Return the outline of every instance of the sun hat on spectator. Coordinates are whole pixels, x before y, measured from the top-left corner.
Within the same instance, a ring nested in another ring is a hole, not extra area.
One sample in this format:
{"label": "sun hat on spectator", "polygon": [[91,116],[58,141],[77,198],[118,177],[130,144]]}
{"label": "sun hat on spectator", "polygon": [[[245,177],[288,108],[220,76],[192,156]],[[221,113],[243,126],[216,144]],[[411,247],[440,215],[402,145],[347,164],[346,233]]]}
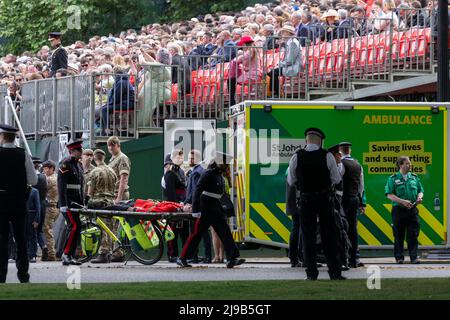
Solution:
{"label": "sun hat on spectator", "polygon": [[332,9],[330,9],[322,15],[321,19],[324,20],[329,17],[336,17],[334,18],[339,19],[339,16],[336,10]]}
{"label": "sun hat on spectator", "polygon": [[254,42],[254,39],[250,36],[245,36],[241,38],[237,45],[239,46],[243,46],[244,44]]}
{"label": "sun hat on spectator", "polygon": [[75,63],[69,63],[68,66],[68,68],[72,69],[78,72],[79,72],[79,69],[77,64]]}
{"label": "sun hat on spectator", "polygon": [[290,25],[284,25],[280,30],[280,32],[283,32],[284,31],[289,33],[293,35],[295,35],[296,31],[294,27]]}

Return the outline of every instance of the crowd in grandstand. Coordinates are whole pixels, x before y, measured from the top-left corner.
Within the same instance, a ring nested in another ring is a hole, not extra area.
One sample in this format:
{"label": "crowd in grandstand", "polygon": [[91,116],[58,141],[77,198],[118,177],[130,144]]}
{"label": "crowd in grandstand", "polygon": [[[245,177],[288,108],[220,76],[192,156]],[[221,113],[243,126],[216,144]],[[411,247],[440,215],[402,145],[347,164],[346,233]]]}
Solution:
{"label": "crowd in grandstand", "polygon": [[[258,70],[258,61],[252,66],[252,50],[237,50],[232,48],[249,45],[271,49],[286,45],[275,38],[284,34],[299,37],[301,46],[305,46],[305,41],[315,41],[348,37],[349,29],[361,36],[371,33],[380,33],[389,28],[400,31],[412,27],[430,27],[436,17],[436,1],[426,0],[317,0],[296,1],[282,0],[273,3],[259,4],[233,14],[209,14],[193,18],[189,20],[170,24],[155,23],[144,26],[138,31],[131,29],[114,36],[93,36],[88,43],[78,41],[70,45],[64,44],[68,54],[67,68],[58,70],[55,77],[61,77],[69,75],[106,74],[98,78],[98,88],[106,89],[114,88],[114,80],[127,81],[139,91],[145,84],[141,82],[142,66],[148,64],[155,64],[180,66],[181,76],[185,79],[182,84],[185,94],[190,91],[189,79],[190,72],[201,67],[214,68],[221,61],[231,61],[235,58],[244,64],[244,69]],[[7,84],[11,98],[15,101],[20,101],[20,91],[22,82],[50,77],[49,64],[51,49],[44,45],[37,53],[25,52],[18,56],[9,54],[0,60],[1,84]],[[162,70],[152,77],[158,77],[163,85],[158,87],[161,96],[170,96],[170,84],[177,83],[180,73],[167,74],[167,70]],[[129,73],[129,77],[118,77],[113,75]],[[184,60],[183,56],[200,58]],[[257,75],[235,75],[252,77]]]}

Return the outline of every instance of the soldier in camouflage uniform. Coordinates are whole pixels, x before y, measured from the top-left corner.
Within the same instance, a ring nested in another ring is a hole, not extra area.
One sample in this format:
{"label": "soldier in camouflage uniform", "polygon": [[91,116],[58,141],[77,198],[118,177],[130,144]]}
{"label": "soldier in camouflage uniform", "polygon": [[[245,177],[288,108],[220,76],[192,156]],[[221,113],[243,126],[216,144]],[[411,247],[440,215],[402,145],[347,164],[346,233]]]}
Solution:
{"label": "soldier in camouflage uniform", "polygon": [[[125,154],[121,152],[120,141],[118,137],[112,135],[107,142],[108,150],[112,156],[109,162],[109,167],[113,169],[117,177],[115,192],[115,198],[114,202],[117,203],[124,200],[129,200],[130,198],[128,182],[129,177],[131,168],[131,163],[129,159]],[[120,249],[112,254],[111,262],[123,262],[123,253]],[[114,232],[117,232],[118,224],[117,221],[114,225]]]}
{"label": "soldier in camouflage uniform", "polygon": [[93,150],[91,149],[84,149],[82,155],[81,162],[83,170],[84,180],[84,194],[87,195],[88,189],[87,185],[88,185],[90,175],[92,171],[95,167],[92,163],[93,157]]}
{"label": "soldier in camouflage uniform", "polygon": [[[94,151],[94,160],[97,166],[90,174],[88,185],[88,208],[103,208],[114,204],[115,194],[115,189],[117,177],[113,170],[108,166],[104,162],[106,155],[103,150],[98,149]],[[90,262],[95,263],[110,263],[110,253],[113,247],[112,242],[109,236],[106,233],[102,238],[99,256]],[[113,222],[111,218],[104,218],[103,221],[111,231],[113,228]]]}
{"label": "soldier in camouflage uniform", "polygon": [[54,223],[59,215],[59,211],[57,207],[58,199],[57,176],[55,172],[56,168],[55,162],[48,160],[43,163],[43,170],[47,179],[47,188],[48,188],[46,200],[47,200],[46,211],[46,217],[43,230],[47,241],[48,253],[47,259],[42,258],[42,261],[56,261],[54,236],[53,229]]}

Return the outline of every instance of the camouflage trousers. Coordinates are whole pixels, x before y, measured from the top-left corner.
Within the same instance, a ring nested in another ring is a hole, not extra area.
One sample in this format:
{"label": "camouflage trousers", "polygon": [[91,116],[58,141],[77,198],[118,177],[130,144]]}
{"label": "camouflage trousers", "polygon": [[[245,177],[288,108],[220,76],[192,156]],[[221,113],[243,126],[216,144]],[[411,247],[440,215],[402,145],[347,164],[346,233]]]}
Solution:
{"label": "camouflage trousers", "polygon": [[[111,223],[108,227],[117,237],[118,235],[118,231],[120,224],[121,223],[117,220],[111,219],[110,223]],[[103,246],[103,242],[105,238],[108,238],[109,243],[111,244],[110,247],[104,246],[107,248],[111,248],[110,250],[114,249],[113,248],[112,240],[110,239],[109,235],[104,235],[102,238],[102,248]],[[130,195],[128,190],[123,193],[122,199],[123,201],[128,200],[130,199]],[[120,249],[115,252],[115,255],[120,256],[124,256],[123,250],[121,249]],[[102,253],[102,251],[99,252]]]}
{"label": "camouflage trousers", "polygon": [[[113,242],[110,236],[104,231],[103,232],[103,233],[101,241],[101,245],[99,251],[100,254],[109,254],[112,252],[113,248]],[[101,218],[101,219],[108,228],[116,235],[117,235],[117,231],[114,231],[115,220],[111,218]]]}
{"label": "camouflage trousers", "polygon": [[59,216],[59,212],[58,208],[51,206],[53,207],[47,207],[46,210],[46,218],[45,218],[43,231],[47,242],[48,252],[49,257],[55,257],[55,245],[53,227],[54,223],[58,217]]}

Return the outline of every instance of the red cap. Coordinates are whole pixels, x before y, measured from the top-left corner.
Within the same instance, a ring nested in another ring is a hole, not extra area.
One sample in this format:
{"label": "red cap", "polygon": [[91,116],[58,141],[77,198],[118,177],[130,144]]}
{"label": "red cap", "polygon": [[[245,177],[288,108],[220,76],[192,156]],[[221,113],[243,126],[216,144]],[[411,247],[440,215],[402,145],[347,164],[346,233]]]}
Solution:
{"label": "red cap", "polygon": [[247,43],[254,42],[254,39],[250,36],[243,36],[240,40],[237,45],[240,46],[242,46]]}

